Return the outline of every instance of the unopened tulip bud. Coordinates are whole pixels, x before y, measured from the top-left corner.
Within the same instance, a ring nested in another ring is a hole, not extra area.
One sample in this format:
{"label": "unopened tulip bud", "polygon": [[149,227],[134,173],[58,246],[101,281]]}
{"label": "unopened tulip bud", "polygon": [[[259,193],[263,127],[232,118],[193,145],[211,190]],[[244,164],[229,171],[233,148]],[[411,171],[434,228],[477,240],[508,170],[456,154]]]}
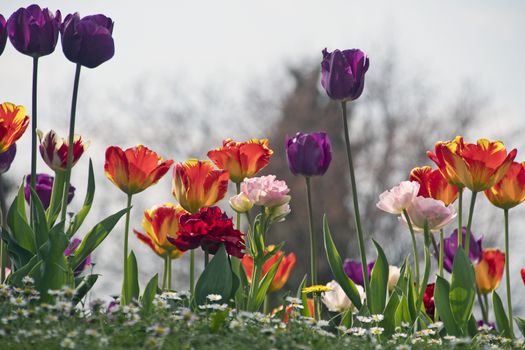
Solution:
{"label": "unopened tulip bud", "polygon": [[272,222],[280,222],[284,221],[286,217],[291,211],[290,204],[286,203],[279,206],[271,208],[266,208],[265,210],[266,214]]}
{"label": "unopened tulip bud", "polygon": [[389,268],[388,286],[388,290],[391,292],[395,287],[396,286],[400,276],[400,269],[399,267],[390,265]]}
{"label": "unopened tulip bud", "polygon": [[250,200],[245,194],[241,192],[241,193],[230,198],[229,203],[232,209],[237,212],[240,213],[244,213],[250,210],[253,206],[254,205]]}

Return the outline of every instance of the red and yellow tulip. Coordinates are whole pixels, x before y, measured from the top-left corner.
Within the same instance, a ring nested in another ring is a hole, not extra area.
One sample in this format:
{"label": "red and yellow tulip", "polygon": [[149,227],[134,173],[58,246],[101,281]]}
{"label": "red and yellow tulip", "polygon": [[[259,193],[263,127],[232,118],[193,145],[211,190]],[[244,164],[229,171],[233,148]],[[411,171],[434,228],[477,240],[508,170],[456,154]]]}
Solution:
{"label": "red and yellow tulip", "polygon": [[204,160],[191,159],[183,163],[178,163],[175,165],[172,183],[172,192],[175,197],[181,206],[190,213],[197,213],[201,207],[210,207],[223,198],[227,190],[229,176],[227,171],[223,170],[217,170],[211,162]]}
{"label": "red and yellow tulip", "polygon": [[223,143],[222,147],[209,151],[207,155],[219,169],[227,170],[229,172],[230,180],[235,183],[240,183],[247,177],[252,177],[268,164],[273,151],[269,148],[267,139],[252,139],[245,142],[237,142],[227,138]]}
{"label": "red and yellow tulip", "polygon": [[[270,292],[276,291],[281,289],[287,281],[292,270],[295,265],[296,261],[296,257],[294,253],[291,253],[285,256],[283,251],[279,251],[267,261],[264,263],[262,270],[262,276],[266,275],[266,274],[279,259],[282,255],[283,256],[282,260],[279,266],[268,290]],[[247,254],[242,258],[242,263],[249,281],[251,283],[252,278],[253,264],[253,258]],[[268,250],[271,251],[274,249],[274,246],[268,246]]]}
{"label": "red and yellow tulip", "polygon": [[485,249],[482,253],[482,258],[478,264],[476,264],[475,269],[476,279],[477,285],[482,294],[486,294],[495,290],[499,285],[503,274],[505,263],[505,254],[497,249]]}
{"label": "red and yellow tulip", "polygon": [[155,206],[145,211],[142,224],[145,234],[134,229],[134,232],[138,239],[149,246],[156,254],[163,258],[167,257],[174,259],[181,257],[184,253],[177,249],[174,245],[169,242],[168,237],[176,237],[179,230],[179,220],[180,216],[186,213],[182,208],[177,207],[170,203],[167,203],[161,206]]}
{"label": "red and yellow tulip", "polygon": [[513,162],[504,177],[497,183],[489,189],[485,190],[485,194],[491,203],[497,207],[504,209],[509,209],[525,201],[525,162],[521,163]]}
{"label": "red and yellow tulip", "polygon": [[431,159],[435,161],[443,175],[454,185],[462,187],[466,187],[475,192],[483,191],[491,187],[502,179],[508,170],[516,155],[518,150],[514,149],[508,153],[503,143],[499,141],[490,141],[486,139],[479,139],[476,144],[464,143],[462,136],[457,136],[453,141],[447,142],[437,142],[435,149],[435,153],[429,152],[427,153]]}
{"label": "red and yellow tulip", "polygon": [[26,109],[22,106],[18,106],[8,102],[5,102],[0,105],[0,153],[6,152],[12,144],[14,144],[23,134],[29,124],[29,118],[26,114]]}
{"label": "red and yellow tulip", "polygon": [[458,188],[447,181],[439,169],[433,169],[428,166],[416,167],[410,173],[409,180],[418,182],[420,186],[418,195],[427,198],[431,198],[443,201],[447,207],[456,200],[458,196]]}
{"label": "red and yellow tulip", "polygon": [[167,172],[173,163],[173,160],[164,160],[154,152],[141,144],[135,147],[129,148],[124,151],[120,147],[114,146],[109,147],[106,151],[105,166],[104,164],[105,174],[109,180],[124,192],[129,195],[135,194],[140,192],[159,181]]}
{"label": "red and yellow tulip", "polygon": [[525,268],[523,268],[520,270],[522,279],[525,286]]}
{"label": "red and yellow tulip", "polygon": [[[55,131],[51,130],[44,135],[40,130],[37,132],[40,140],[40,144],[39,148],[42,158],[49,167],[56,172],[61,171],[66,171],[67,166],[68,150],[69,152],[68,140],[63,138],[59,137]],[[72,166],[74,166],[88,147],[90,142],[85,142],[80,135],[74,135],[73,152],[73,157]]]}

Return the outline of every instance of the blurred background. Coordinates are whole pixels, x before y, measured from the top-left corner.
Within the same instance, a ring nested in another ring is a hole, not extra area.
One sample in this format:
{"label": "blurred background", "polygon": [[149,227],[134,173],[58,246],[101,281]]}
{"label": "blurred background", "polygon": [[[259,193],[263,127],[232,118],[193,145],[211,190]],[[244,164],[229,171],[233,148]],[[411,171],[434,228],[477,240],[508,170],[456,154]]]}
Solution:
{"label": "blurred background", "polygon": [[[326,175],[312,180],[316,232],[321,243],[321,218],[327,213],[337,245],[343,257],[358,259],[339,105],[327,98],[319,83],[321,49],[362,48],[371,59],[363,96],[351,106],[349,117],[362,214],[370,260],[376,258],[370,239],[381,242],[391,264],[399,264],[411,250],[408,231],[392,216],[379,211],[375,206],[379,194],[406,179],[412,167],[431,164],[424,154],[439,140],[448,140],[461,133],[470,142],[482,137],[503,140],[507,147],[525,151],[524,117],[525,45],[525,2],[515,0],[496,2],[486,0],[400,1],[245,1],[241,0],[199,1],[156,0],[145,6],[137,1],[112,0],[70,1],[39,1],[39,5],[67,13],[78,11],[82,15],[103,13],[114,19],[115,57],[96,69],[82,69],[76,131],[92,142],[87,153],[74,169],[72,183],[78,188],[71,207],[75,211],[81,206],[86,187],[89,156],[94,162],[97,188],[94,205],[80,233],[84,234],[99,220],[124,207],[126,198],[103,174],[104,150],[111,145],[127,147],[142,143],[174,161],[205,157],[208,150],[219,146],[224,138],[244,139],[268,137],[275,153],[264,173],[286,180],[292,191],[292,212],[284,223],[274,226],[268,238],[273,242],[286,241],[285,251],[297,254],[297,263],[286,289],[295,289],[309,267],[304,180],[289,174],[284,155],[284,137],[300,131],[328,131],[333,143],[333,161]],[[66,60],[59,45],[54,53],[39,60],[39,128],[47,132],[51,127],[66,137],[75,64]],[[21,55],[9,43],[0,59],[0,99],[31,107],[31,58]],[[101,274],[92,296],[103,298],[121,291],[121,255],[124,220],[122,220],[94,255],[94,271]],[[525,266],[523,231],[525,208],[524,204],[511,211],[511,269],[516,311],[524,310],[525,297],[518,269]],[[479,196],[472,232],[484,236],[484,247],[503,247],[503,214]],[[153,187],[135,197],[130,227],[141,230],[142,212],[153,205],[174,200],[170,189],[171,173]],[[30,135],[28,131],[18,144],[18,155],[10,171],[1,178],[5,201],[10,202],[22,177],[30,171]],[[162,269],[162,260],[131,234],[130,245],[137,254],[142,284]],[[173,264],[175,289],[188,289],[186,256]],[[318,252],[320,282],[332,280],[323,249]],[[31,2],[2,0],[0,11],[6,18],[17,9]],[[51,172],[39,158],[38,172]],[[220,205],[234,216],[225,199]]]}

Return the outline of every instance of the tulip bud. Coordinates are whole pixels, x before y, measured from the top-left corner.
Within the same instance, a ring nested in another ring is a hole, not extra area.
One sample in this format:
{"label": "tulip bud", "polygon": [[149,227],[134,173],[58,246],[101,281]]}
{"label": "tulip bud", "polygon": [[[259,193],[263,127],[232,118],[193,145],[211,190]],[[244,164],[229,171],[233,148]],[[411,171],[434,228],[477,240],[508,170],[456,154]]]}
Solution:
{"label": "tulip bud", "polygon": [[389,268],[388,286],[388,290],[391,292],[395,287],[396,286],[400,276],[400,268],[396,266],[390,265]]}
{"label": "tulip bud", "polygon": [[244,213],[250,210],[253,206],[254,205],[246,195],[242,192],[230,198],[229,203],[232,209],[237,212],[240,213]]}
{"label": "tulip bud", "polygon": [[272,223],[280,222],[284,221],[286,217],[291,211],[290,204],[286,203],[279,206],[271,208],[265,208],[265,213],[269,219]]}
{"label": "tulip bud", "polygon": [[7,24],[5,19],[0,13],[0,56],[3,52],[6,44],[7,38]]}
{"label": "tulip bud", "polygon": [[293,139],[287,136],[285,141],[286,155],[288,165],[291,172],[295,175],[301,175],[306,177],[317,176],[325,174],[331,161],[331,143],[327,134],[323,132],[305,133],[298,132]]}
{"label": "tulip bud", "polygon": [[[356,309],[340,285],[334,280],[325,285],[333,290],[324,292],[322,296],[322,301],[330,312],[342,312],[351,308]],[[364,301],[365,295],[363,287],[359,285],[355,285],[360,295],[362,303]]]}
{"label": "tulip bud", "polygon": [[[49,207],[51,198],[52,189],[54,181],[54,177],[44,173],[36,174],[36,181],[35,190],[45,210]],[[26,176],[26,181],[24,189],[24,193],[27,203],[30,203],[30,185],[31,175]],[[75,191],[75,187],[70,185],[68,193],[68,204],[72,201]]]}
{"label": "tulip bud", "polygon": [[475,266],[476,282],[481,293],[486,294],[491,292],[498,288],[502,277],[505,263],[505,254],[497,249],[483,249],[482,260]]}

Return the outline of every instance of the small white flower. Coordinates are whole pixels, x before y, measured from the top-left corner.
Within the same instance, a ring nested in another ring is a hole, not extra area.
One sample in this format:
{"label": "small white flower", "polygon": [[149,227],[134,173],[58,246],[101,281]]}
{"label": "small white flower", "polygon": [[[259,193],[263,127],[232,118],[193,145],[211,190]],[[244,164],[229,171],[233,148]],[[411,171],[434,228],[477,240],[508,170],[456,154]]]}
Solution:
{"label": "small white flower", "polygon": [[33,285],[34,283],[34,279],[29,276],[25,276],[22,278],[22,282],[26,285]]}
{"label": "small white flower", "polygon": [[177,292],[163,292],[160,297],[166,300],[182,300],[182,299]]}
{"label": "small white flower", "polygon": [[23,307],[27,304],[26,300],[22,297],[20,296],[16,296],[18,297],[11,297],[10,300],[11,304],[15,305],[16,306]]}
{"label": "small white flower", "polygon": [[361,315],[357,316],[356,315],[357,320],[362,323],[370,323],[372,322],[372,318],[364,316],[359,316]]}
{"label": "small white flower", "polygon": [[218,294],[209,294],[208,296],[207,294],[207,299],[211,301],[220,301],[222,298],[222,296]]}
{"label": "small white flower", "polygon": [[287,296],[285,300],[289,303],[292,304],[302,304],[302,300],[298,298],[294,297]]}
{"label": "small white flower", "polygon": [[372,316],[371,314],[371,319],[375,322],[381,322],[384,318],[385,317],[381,314],[373,314]]}
{"label": "small white flower", "polygon": [[86,335],[89,336],[94,337],[98,337],[100,335],[98,331],[94,329],[86,329],[85,332]]}
{"label": "small white flower", "polygon": [[109,339],[106,337],[102,337],[99,342],[100,346],[105,347],[109,345]]}
{"label": "small white flower", "polygon": [[373,335],[380,335],[384,332],[384,328],[380,327],[371,327],[370,329],[370,333]]}
{"label": "small white flower", "polygon": [[74,349],[76,345],[74,341],[72,339],[68,338],[65,338],[61,341],[60,345],[62,348],[73,349]]}
{"label": "small white flower", "polygon": [[147,331],[157,336],[165,336],[169,334],[170,332],[170,328],[168,327],[164,327],[158,324],[154,324],[153,326],[147,328]]}
{"label": "small white flower", "polygon": [[353,335],[362,337],[362,336],[366,335],[367,330],[365,328],[357,327],[353,327],[348,330],[348,333]]}
{"label": "small white flower", "polygon": [[330,323],[328,322],[330,321],[322,320],[318,320],[317,322],[317,326],[320,327],[328,327]]}
{"label": "small white flower", "polygon": [[408,337],[408,334],[406,333],[396,333],[391,336],[395,339],[402,338],[403,338],[403,339]]}
{"label": "small white flower", "polygon": [[397,350],[411,350],[411,347],[407,344],[401,344],[397,346],[396,349]]}
{"label": "small white flower", "polygon": [[438,329],[443,327],[443,322],[439,321],[437,321],[437,322],[429,324],[428,327],[430,329]]}

